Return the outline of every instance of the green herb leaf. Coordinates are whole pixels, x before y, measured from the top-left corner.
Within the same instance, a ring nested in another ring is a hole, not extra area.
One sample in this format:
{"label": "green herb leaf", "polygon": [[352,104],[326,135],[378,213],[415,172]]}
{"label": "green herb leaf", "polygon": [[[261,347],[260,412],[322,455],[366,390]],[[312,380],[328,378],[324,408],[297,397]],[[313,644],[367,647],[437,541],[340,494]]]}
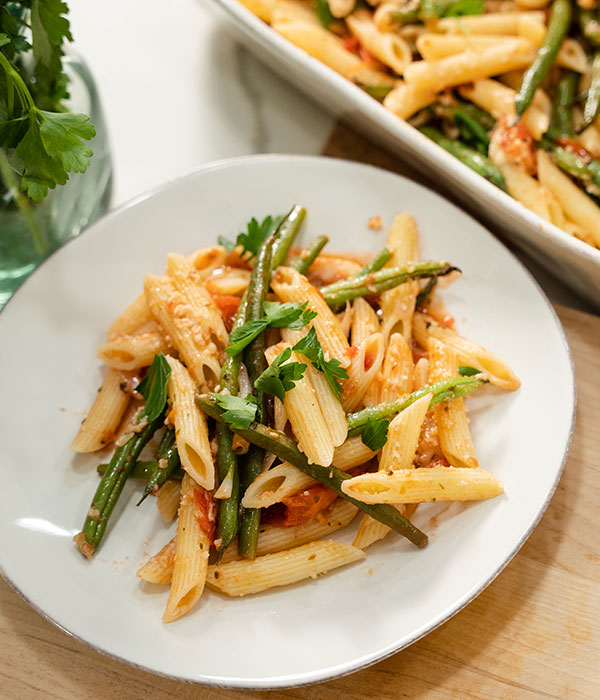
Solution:
{"label": "green herb leaf", "polygon": [[313,326],[306,336],[299,341],[294,345],[293,350],[305,356],[315,368],[323,373],[338,399],[340,399],[343,388],[339,380],[344,380],[348,379],[348,375],[345,369],[341,365],[341,363],[336,357],[326,361],[320,341],[318,339],[315,328]]}
{"label": "green herb leaf", "polygon": [[94,136],[95,130],[88,117],[82,114],[55,113],[39,110],[35,107],[30,110],[27,130],[13,153],[25,165],[21,184],[21,188],[37,203],[47,195],[47,190],[66,183],[71,171],[84,172],[88,165],[93,151],[79,139],[88,139]]}
{"label": "green herb leaf", "polygon": [[473,376],[481,373],[481,370],[479,370],[473,367],[469,366],[459,366],[458,369],[458,374],[462,376]]}
{"label": "green herb leaf", "polygon": [[323,27],[328,28],[334,20],[334,18],[329,7],[327,0],[315,0],[314,5],[315,10],[319,21]]}
{"label": "green herb leaf", "polygon": [[301,379],[307,366],[306,364],[297,362],[288,362],[291,356],[291,348],[286,348],[283,352],[278,355],[271,364],[256,380],[254,384],[255,388],[263,392],[268,393],[284,401],[285,393],[294,387],[296,382]]}
{"label": "green herb leaf", "polygon": [[261,333],[269,327],[282,328],[301,329],[314,318],[317,314],[311,310],[306,310],[307,304],[271,302],[266,301],[263,305],[265,316],[262,320],[249,321],[232,331],[230,338],[230,343],[226,350],[228,355],[233,356],[237,355]]}
{"label": "green herb leaf", "polygon": [[267,328],[268,322],[264,319],[256,321],[249,321],[239,327],[234,329],[230,335],[230,343],[225,352],[232,357],[238,354],[262,332]]}
{"label": "green herb leaf", "polygon": [[285,303],[265,301],[263,305],[266,319],[270,328],[278,328],[301,329],[317,316],[317,313],[307,308],[307,302]]}
{"label": "green herb leaf", "polygon": [[211,393],[211,396],[216,399],[219,406],[226,410],[222,415],[223,419],[227,422],[234,428],[245,430],[255,421],[258,405],[256,400],[251,394],[245,398],[226,394]]}
{"label": "green herb leaf", "polygon": [[390,421],[384,418],[379,419],[373,419],[369,420],[361,436],[361,440],[367,447],[373,451],[377,451],[383,447],[387,441],[389,423]]}
{"label": "green herb leaf", "polygon": [[231,250],[237,246],[241,245],[243,249],[242,254],[248,260],[255,256],[264,240],[277,228],[283,219],[283,214],[275,217],[267,216],[260,224],[254,216],[247,225],[246,231],[238,234],[235,242],[230,241],[220,235],[218,239],[219,244],[224,246],[227,250]]}
{"label": "green herb leaf", "polygon": [[485,9],[485,4],[484,0],[458,0],[452,3],[446,10],[443,16],[448,17],[452,17],[472,15],[478,15],[483,13]]}
{"label": "green herb leaf", "polygon": [[148,373],[137,386],[136,391],[145,398],[144,413],[150,423],[160,416],[166,406],[168,382],[171,374],[171,368],[163,354],[161,353],[155,355],[150,369]]}

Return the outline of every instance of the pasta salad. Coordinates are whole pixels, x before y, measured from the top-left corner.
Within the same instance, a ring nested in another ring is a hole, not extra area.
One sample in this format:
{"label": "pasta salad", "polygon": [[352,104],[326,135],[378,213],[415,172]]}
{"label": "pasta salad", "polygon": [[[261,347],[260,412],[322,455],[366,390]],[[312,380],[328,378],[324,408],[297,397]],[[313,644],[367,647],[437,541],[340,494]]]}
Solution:
{"label": "pasta salad", "polygon": [[[365,558],[365,549],[393,532],[424,548],[428,537],[410,521],[419,502],[482,500],[503,492],[501,482],[478,464],[463,398],[488,383],[512,392],[521,382],[501,358],[459,334],[438,293],[438,280],[453,281],[461,272],[447,261],[420,260],[417,224],[407,211],[396,215],[384,249],[372,257],[324,252],[328,237],[320,236],[305,250],[292,246],[306,212],[296,205],[284,216],[251,221],[233,242],[221,237],[218,244],[187,255],[168,254],[165,275],[145,275],[142,294],[109,326],[107,340],[97,352],[108,368],[103,383],[70,448],[83,454],[114,446],[110,463],[99,465],[100,481],[75,543],[83,555],[90,559],[102,542],[110,517],[128,479],[142,483],[141,503],[153,495],[164,522],[177,521],[174,537],[139,569],[138,577],[151,583],[171,586],[163,619],[169,623],[191,611],[206,587],[228,596],[241,596],[304,580]],[[360,521],[352,545],[324,537],[350,524],[360,514]]]}

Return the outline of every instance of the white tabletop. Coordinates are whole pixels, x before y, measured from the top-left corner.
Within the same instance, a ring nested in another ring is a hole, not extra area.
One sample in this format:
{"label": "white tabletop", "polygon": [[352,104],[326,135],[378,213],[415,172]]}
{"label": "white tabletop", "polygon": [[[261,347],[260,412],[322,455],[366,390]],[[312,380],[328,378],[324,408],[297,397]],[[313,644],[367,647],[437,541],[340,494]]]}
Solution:
{"label": "white tabletop", "polygon": [[[211,161],[246,154],[272,152],[321,154],[335,118],[276,76],[233,39],[210,9],[210,0],[108,0],[92,3],[87,0],[69,0],[71,24],[75,47],[88,63],[95,78],[104,108],[112,148],[114,172],[113,207]],[[590,307],[536,265],[519,254],[553,301],[589,311]]]}

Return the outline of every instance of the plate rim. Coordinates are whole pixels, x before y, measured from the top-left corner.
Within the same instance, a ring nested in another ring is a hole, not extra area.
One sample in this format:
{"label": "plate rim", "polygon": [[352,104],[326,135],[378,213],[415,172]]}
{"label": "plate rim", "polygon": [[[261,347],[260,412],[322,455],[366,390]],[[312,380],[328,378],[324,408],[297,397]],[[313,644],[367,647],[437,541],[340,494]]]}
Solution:
{"label": "plate rim", "polygon": [[9,577],[0,560],[0,575],[13,591],[43,618],[73,639],[104,656],[134,668],[178,682],[216,688],[244,690],[276,690],[308,686],[333,680],[365,669],[390,657],[417,642],[459,613],[485,590],[510,563],[536,528],[552,500],[564,471],[574,432],[577,404],[577,389],[574,360],[564,329],[556,311],[542,287],[520,259],[479,221],[445,196],[420,183],[405,176],[371,164],[327,156],[275,153],[237,156],[211,161],[172,178],[134,197],[108,212],[52,253],[23,281],[0,311],[0,320],[4,311],[41,267],[74,241],[113,218],[172,187],[177,187],[179,183],[209,172],[248,163],[284,161],[320,162],[327,161],[341,166],[376,171],[425,190],[480,227],[499,245],[505,250],[533,285],[548,309],[557,329],[568,360],[573,406],[567,438],[556,477],[544,501],[530,525],[503,562],[477,586],[472,588],[459,598],[456,605],[451,606],[437,619],[398,644],[381,652],[361,657],[357,663],[347,662],[319,671],[312,671],[297,675],[274,676],[263,679],[250,679],[216,680],[204,677],[187,677],[171,674],[131,660],[102,648],[78,635],[60,623],[29,598]]}

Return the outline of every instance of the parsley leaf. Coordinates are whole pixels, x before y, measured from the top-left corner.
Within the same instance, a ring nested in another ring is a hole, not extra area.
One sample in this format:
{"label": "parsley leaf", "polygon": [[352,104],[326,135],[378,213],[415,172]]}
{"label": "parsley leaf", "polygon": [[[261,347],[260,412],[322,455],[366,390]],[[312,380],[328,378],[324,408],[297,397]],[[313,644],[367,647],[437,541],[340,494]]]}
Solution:
{"label": "parsley leaf", "polygon": [[285,392],[290,390],[295,386],[295,382],[301,379],[307,366],[306,364],[297,362],[287,362],[291,356],[291,348],[286,348],[283,352],[279,354],[271,364],[256,380],[254,385],[256,389],[274,396],[283,401],[285,397]]}
{"label": "parsley leaf", "polygon": [[268,322],[269,327],[274,328],[278,328],[301,329],[317,316],[317,313],[307,308],[307,303],[291,302],[285,303],[265,301],[263,306],[265,314],[265,318]]}
{"label": "parsley leaf", "polygon": [[473,376],[481,373],[481,371],[473,367],[469,366],[459,366],[458,369],[458,374],[462,376]]}
{"label": "parsley leaf", "polygon": [[483,14],[485,7],[484,0],[458,0],[451,4],[444,14],[445,17],[452,17]]}
{"label": "parsley leaf", "polygon": [[248,260],[255,256],[264,240],[277,228],[283,219],[283,215],[273,217],[269,215],[260,224],[254,216],[247,225],[246,231],[238,234],[235,242],[230,241],[222,236],[218,236],[218,242],[228,250],[233,250],[236,246],[241,245],[243,249],[242,253]]}
{"label": "parsley leaf", "polygon": [[328,28],[334,20],[333,14],[332,14],[327,0],[315,0],[314,5],[317,16],[319,21],[324,28]]}
{"label": "parsley leaf", "polygon": [[317,314],[311,310],[306,309],[308,303],[285,303],[265,301],[263,305],[265,315],[263,319],[247,322],[241,326],[234,329],[230,335],[230,343],[226,350],[227,354],[231,356],[237,355],[261,333],[268,328],[282,328],[301,329],[314,318]]}
{"label": "parsley leaf", "polygon": [[345,369],[341,366],[341,362],[335,358],[326,361],[324,355],[323,349],[317,336],[316,331],[313,326],[306,336],[293,346],[293,350],[305,356],[315,368],[323,373],[338,399],[339,400],[344,389],[339,381],[348,379],[348,375]]}
{"label": "parsley leaf", "polygon": [[250,395],[245,398],[226,394],[211,393],[211,396],[216,399],[219,406],[225,410],[222,416],[224,420],[230,424],[232,428],[246,430],[255,420],[258,406],[257,401],[254,397]]}
{"label": "parsley leaf", "polygon": [[171,373],[171,368],[163,354],[155,354],[150,370],[137,386],[136,391],[145,398],[144,413],[150,423],[160,416],[164,409],[167,401],[167,391],[168,383]]}
{"label": "parsley leaf", "polygon": [[390,421],[384,418],[379,419],[373,419],[369,420],[361,436],[361,440],[367,447],[373,451],[377,451],[383,447],[387,441],[389,423]]}

